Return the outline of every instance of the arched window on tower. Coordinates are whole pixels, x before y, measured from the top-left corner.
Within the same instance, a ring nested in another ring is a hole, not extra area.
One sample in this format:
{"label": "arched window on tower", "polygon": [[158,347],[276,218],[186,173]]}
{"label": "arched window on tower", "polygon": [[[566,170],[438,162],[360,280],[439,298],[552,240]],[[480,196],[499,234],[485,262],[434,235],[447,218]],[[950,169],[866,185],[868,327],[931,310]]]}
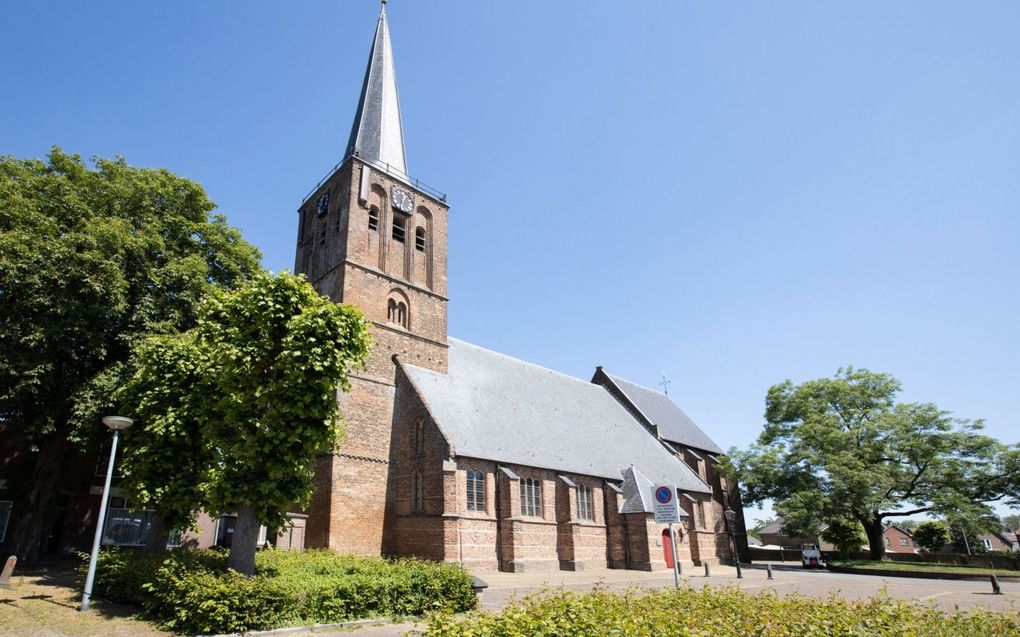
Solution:
{"label": "arched window on tower", "polygon": [[407,304],[402,298],[396,297],[390,297],[387,303],[387,322],[391,324],[397,325],[405,329],[409,329],[409,312]]}
{"label": "arched window on tower", "polygon": [[374,206],[372,206],[369,211],[368,223],[368,227],[370,231],[377,231],[379,224],[379,213],[378,209]]}
{"label": "arched window on tower", "polygon": [[415,244],[416,250],[423,252],[426,250],[426,233],[424,227],[418,226],[415,232]]}

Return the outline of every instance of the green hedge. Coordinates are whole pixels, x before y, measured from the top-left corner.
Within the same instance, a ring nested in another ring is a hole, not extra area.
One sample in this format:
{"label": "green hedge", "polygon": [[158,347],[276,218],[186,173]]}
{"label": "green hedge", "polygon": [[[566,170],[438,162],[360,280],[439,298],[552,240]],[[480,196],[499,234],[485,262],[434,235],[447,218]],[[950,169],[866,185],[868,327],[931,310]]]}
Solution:
{"label": "green hedge", "polygon": [[899,601],[883,596],[865,600],[849,601],[840,597],[812,598],[796,595],[782,596],[769,592],[753,595],[734,588],[700,589],[687,587],[677,590],[630,591],[622,595],[600,590],[584,594],[565,592],[546,592],[513,604],[498,613],[474,613],[466,619],[437,614],[429,618],[426,637],[586,637],[621,636],[676,637],[701,636],[724,637],[823,637],[971,637],[1016,636],[1020,630],[1020,617],[1014,612],[1009,614],[984,611],[945,613],[918,604]]}
{"label": "green hedge", "polygon": [[215,550],[181,551],[160,555],[128,550],[111,549],[101,552],[94,593],[97,597],[137,605],[163,628],[186,633],[223,633],[265,629],[298,624],[332,623],[373,616],[421,615],[430,612],[458,612],[472,609],[476,603],[469,574],[457,566],[417,560],[397,560],[344,556],[327,551],[262,551],[256,557],[256,575],[250,579],[225,569],[226,554]]}

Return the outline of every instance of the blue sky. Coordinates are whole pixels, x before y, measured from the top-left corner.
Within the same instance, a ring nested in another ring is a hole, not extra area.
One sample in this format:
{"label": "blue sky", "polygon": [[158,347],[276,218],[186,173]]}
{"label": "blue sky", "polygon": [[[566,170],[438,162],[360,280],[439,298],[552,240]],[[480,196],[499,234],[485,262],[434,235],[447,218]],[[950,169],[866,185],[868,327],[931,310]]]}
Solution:
{"label": "blue sky", "polygon": [[[1020,4],[1013,2],[785,2],[759,3],[560,1],[471,2],[391,0],[389,10],[411,174],[450,194],[450,333],[475,343],[587,379],[599,363],[613,373],[654,388],[665,370],[673,398],[724,447],[748,445],[760,431],[764,392],[772,383],[830,375],[847,364],[889,372],[903,380],[904,399],[932,401],[964,418],[986,418],[989,433],[1011,443],[1020,440],[1020,335],[1020,114]],[[353,114],[379,5],[369,0],[282,2],[191,1],[160,3],[11,2],[0,5],[0,153],[40,157],[54,144],[86,156],[122,154],[133,164],[165,167],[201,182],[233,224],[263,251],[268,268],[292,268],[298,203],[342,156]]]}

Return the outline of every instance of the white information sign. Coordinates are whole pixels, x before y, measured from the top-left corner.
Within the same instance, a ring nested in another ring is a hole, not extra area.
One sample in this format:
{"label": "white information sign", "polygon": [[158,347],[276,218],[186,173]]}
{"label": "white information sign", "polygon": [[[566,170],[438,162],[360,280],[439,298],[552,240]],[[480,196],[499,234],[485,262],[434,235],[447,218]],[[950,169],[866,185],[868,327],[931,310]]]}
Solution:
{"label": "white information sign", "polygon": [[653,489],[653,501],[655,522],[661,524],[668,524],[680,522],[679,507],[676,495],[676,490],[675,485],[656,485]]}

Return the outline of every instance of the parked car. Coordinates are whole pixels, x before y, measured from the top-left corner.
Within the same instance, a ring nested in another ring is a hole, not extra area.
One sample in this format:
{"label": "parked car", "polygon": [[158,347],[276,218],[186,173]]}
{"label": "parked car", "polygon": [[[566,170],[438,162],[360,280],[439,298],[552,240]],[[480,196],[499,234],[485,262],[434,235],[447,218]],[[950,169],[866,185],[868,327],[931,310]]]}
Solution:
{"label": "parked car", "polygon": [[802,564],[803,568],[824,568],[824,561],[821,553],[818,547],[814,544],[802,544]]}

